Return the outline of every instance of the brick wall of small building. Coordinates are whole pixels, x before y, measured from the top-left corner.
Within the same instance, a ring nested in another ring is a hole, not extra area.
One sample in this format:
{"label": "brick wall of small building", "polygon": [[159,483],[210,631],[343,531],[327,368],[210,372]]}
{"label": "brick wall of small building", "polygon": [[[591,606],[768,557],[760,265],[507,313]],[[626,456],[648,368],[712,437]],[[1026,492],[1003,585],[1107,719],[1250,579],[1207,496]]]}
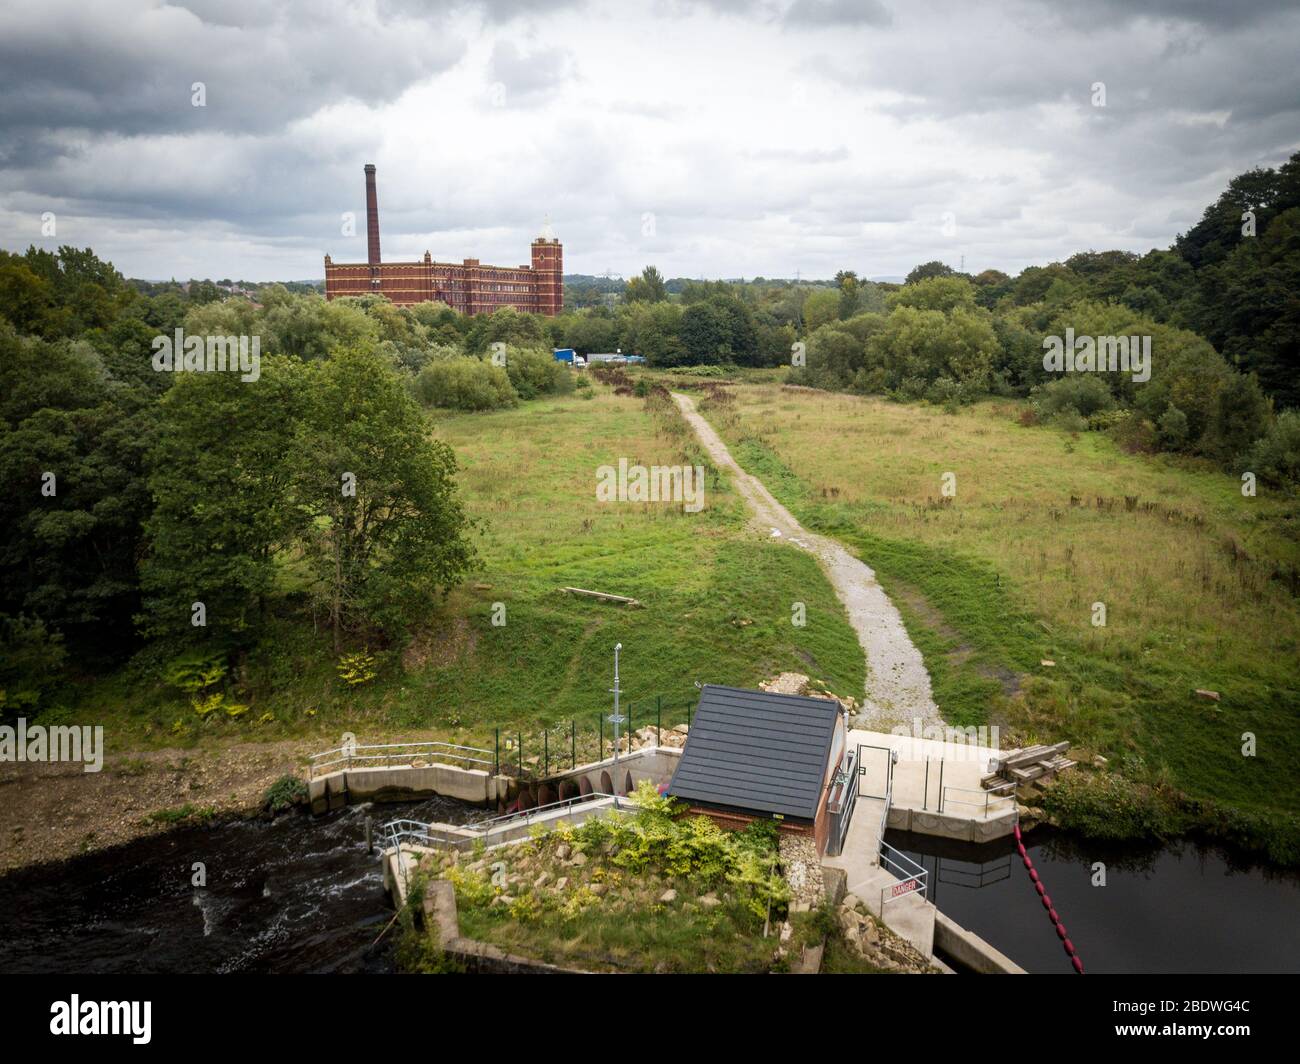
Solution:
{"label": "brick wall of small building", "polygon": [[[815,819],[812,823],[793,821],[786,819],[776,821],[780,832],[794,835],[811,836],[814,840],[819,855],[825,855],[829,837],[831,819],[828,810],[830,788],[829,782],[822,793]],[[688,809],[691,814],[706,816],[725,830],[743,830],[754,820],[771,818],[737,812],[725,811],[691,804]]]}

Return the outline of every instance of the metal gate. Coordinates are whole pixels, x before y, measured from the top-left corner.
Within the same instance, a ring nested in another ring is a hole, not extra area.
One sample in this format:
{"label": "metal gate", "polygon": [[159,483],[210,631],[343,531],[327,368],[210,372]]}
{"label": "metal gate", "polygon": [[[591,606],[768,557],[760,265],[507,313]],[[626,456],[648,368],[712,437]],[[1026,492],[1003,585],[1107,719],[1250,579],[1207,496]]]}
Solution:
{"label": "metal gate", "polygon": [[[894,759],[894,753],[891,747],[869,744],[857,744],[857,763],[859,767],[859,773],[863,778],[871,776],[871,783],[867,785],[859,784],[859,794],[863,797],[888,801],[892,792],[892,782]],[[879,781],[880,793],[870,793],[871,789],[876,783],[876,767],[866,765],[863,754],[863,750],[873,750],[883,752],[884,756],[883,774]]]}

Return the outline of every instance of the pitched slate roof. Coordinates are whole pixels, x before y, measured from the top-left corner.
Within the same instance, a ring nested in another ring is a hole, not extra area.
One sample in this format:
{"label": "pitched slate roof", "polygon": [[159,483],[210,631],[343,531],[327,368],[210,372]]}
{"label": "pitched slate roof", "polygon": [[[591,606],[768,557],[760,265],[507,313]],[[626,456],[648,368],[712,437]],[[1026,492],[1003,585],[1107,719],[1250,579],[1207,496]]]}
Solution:
{"label": "pitched slate roof", "polygon": [[828,761],[840,707],[835,701],[705,684],[677,769],[667,791],[672,797],[748,812],[814,819],[824,785]]}

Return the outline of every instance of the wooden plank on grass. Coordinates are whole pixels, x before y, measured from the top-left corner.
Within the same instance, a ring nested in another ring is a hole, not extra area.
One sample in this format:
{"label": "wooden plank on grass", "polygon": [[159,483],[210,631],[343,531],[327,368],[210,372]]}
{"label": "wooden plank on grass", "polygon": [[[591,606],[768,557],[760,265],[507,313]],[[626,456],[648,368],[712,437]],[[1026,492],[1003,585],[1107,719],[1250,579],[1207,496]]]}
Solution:
{"label": "wooden plank on grass", "polygon": [[633,598],[609,593],[573,587],[564,587],[560,589],[566,593],[595,598],[601,601],[611,602],[634,607],[640,607],[641,603]]}

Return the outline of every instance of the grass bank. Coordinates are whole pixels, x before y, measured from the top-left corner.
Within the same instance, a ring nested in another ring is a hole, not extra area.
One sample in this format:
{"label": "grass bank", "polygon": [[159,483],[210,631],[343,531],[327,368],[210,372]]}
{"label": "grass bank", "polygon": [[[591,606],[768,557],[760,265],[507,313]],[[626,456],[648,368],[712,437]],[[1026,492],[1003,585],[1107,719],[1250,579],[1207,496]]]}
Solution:
{"label": "grass bank", "polygon": [[[225,683],[229,701],[250,706],[237,718],[195,716],[182,693],[163,680],[176,648],[157,644],[112,676],[86,675],[63,715],[70,722],[105,723],[108,751],[244,739],[262,742],[309,735],[332,739],[349,729],[368,741],[386,735],[434,735],[477,744],[490,742],[494,728],[527,733],[528,749],[537,749],[541,728],[556,728],[552,741],[568,751],[570,719],[579,721],[581,741],[594,746],[599,718],[609,711],[613,645],[622,642],[622,684],[638,725],[652,722],[656,696],[662,696],[665,726],[684,720],[698,681],[750,686],[782,670],[795,669],[826,681],[833,691],[862,692],[863,656],[840,605],[812,559],[792,548],[767,542],[746,528],[743,504],[716,470],[707,475],[705,507],[687,514],[680,503],[600,502],[596,494],[598,466],[675,464],[697,461],[692,441],[669,404],[597,387],[491,414],[431,414],[430,431],[450,443],[460,461],[459,488],[477,527],[480,569],[443,602],[430,602],[428,615],[407,646],[361,648],[373,654],[373,678],[352,687],[343,682],[326,633],[298,620],[271,617],[267,637],[233,668]],[[563,594],[564,585],[629,595],[643,604],[635,610]],[[301,573],[286,557],[282,576],[288,593],[301,592]],[[805,602],[809,623],[799,628],[790,622],[792,601]]]}
{"label": "grass bank", "polygon": [[[1300,688],[1294,676],[1300,649],[1300,612],[1292,581],[1300,556],[1294,500],[1275,496],[1242,497],[1237,481],[1196,462],[1125,454],[1107,437],[1019,425],[1014,404],[989,402],[958,411],[764,385],[714,389],[702,407],[744,468],[757,475],[806,526],[838,538],[876,570],[926,659],[940,709],[952,724],[998,723],[1015,742],[1069,739],[1088,753],[1103,753],[1128,781],[1154,795],[1177,795],[1174,804],[1155,802],[1172,830],[1193,821],[1220,821],[1239,834],[1288,839],[1275,854],[1294,853],[1295,815],[1300,803]],[[1218,703],[1196,697],[1197,688],[1219,691]]]}

